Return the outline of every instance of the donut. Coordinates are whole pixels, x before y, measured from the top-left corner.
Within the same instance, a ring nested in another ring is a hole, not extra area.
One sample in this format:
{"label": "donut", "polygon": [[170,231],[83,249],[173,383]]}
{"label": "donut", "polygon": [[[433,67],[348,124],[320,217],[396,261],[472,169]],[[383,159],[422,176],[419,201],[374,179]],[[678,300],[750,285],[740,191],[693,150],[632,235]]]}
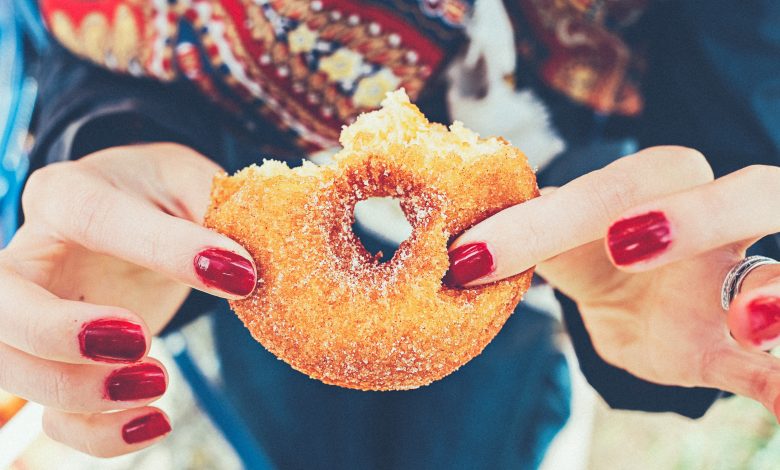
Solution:
{"label": "donut", "polygon": [[[204,225],[236,240],[250,252],[258,268],[258,285],[250,297],[229,304],[259,343],[295,369],[325,383],[360,390],[411,390],[447,376],[481,352],[503,326],[530,284],[533,268],[507,279],[476,288],[450,288],[441,281],[449,268],[448,245],[453,237],[489,215],[539,195],[534,173],[523,154],[501,138],[482,138],[456,121],[450,128],[428,121],[402,90],[388,94],[379,110],[364,114],[341,132],[342,148],[328,165],[317,166],[308,162],[294,169],[277,160],[251,166],[233,175],[216,175]],[[413,230],[388,262],[382,262],[365,248],[352,230],[355,203],[370,197],[397,198]]]}

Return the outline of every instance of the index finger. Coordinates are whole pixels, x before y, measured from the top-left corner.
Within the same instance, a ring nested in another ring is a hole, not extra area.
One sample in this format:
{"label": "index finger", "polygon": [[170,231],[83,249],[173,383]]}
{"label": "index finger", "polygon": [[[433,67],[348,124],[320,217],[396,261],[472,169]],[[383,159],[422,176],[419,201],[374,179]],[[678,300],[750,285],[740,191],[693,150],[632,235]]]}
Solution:
{"label": "index finger", "polygon": [[149,202],[117,189],[108,182],[79,170],[67,169],[56,172],[36,172],[29,181],[26,192],[52,194],[58,197],[30,196],[32,209],[60,236],[93,251],[113,256],[166,275],[191,287],[226,298],[233,299],[245,297],[253,291],[256,283],[256,270],[250,254],[240,245],[231,239],[188,220],[170,215]]}
{"label": "index finger", "polygon": [[457,285],[470,286],[492,282],[517,274],[544,260],[603,237],[606,227],[615,216],[628,208],[664,194],[669,194],[713,180],[713,174],[705,158],[697,151],[681,147],[654,147],[620,159],[603,168],[580,177],[550,193],[504,210],[476,225],[457,238],[450,248],[450,271],[447,277]]}

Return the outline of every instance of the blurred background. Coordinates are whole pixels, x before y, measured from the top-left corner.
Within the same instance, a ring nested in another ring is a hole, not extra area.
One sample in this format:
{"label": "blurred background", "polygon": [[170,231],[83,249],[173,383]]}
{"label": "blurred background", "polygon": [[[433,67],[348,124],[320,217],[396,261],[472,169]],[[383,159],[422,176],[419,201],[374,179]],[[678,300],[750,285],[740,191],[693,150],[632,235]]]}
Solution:
{"label": "blurred background", "polygon": [[[220,364],[213,352],[210,318],[204,317],[156,343],[151,354],[161,359],[171,373],[171,386],[159,405],[171,415],[175,432],[161,444],[135,454],[113,459],[95,459],[65,448],[42,435],[40,427],[41,409],[0,391],[0,469],[26,470],[47,469],[205,469],[272,468],[264,451],[255,444],[239,417],[223,397],[220,380]],[[693,421],[675,415],[612,411],[593,392],[579,372],[565,334],[557,338],[571,365],[573,402],[570,421],[555,439],[542,465],[543,469],[632,469],[735,469],[770,470],[780,468],[780,429],[771,414],[756,403],[740,398],[721,400],[701,420]],[[8,242],[16,227],[20,190],[28,169],[27,155],[36,137],[27,131],[35,106],[36,82],[29,74],[35,60],[47,46],[49,39],[38,17],[35,2],[24,0],[1,0],[0,5],[0,247]],[[631,142],[611,142],[619,152],[631,148]]]}

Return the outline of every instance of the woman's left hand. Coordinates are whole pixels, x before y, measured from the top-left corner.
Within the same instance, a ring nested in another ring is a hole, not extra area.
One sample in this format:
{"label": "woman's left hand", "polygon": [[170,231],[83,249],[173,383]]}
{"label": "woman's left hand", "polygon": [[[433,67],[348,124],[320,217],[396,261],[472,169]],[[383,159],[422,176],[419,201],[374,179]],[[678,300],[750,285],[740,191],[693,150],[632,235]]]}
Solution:
{"label": "woman's left hand", "polygon": [[637,376],[659,384],[715,388],[754,398],[780,418],[780,360],[762,351],[780,344],[780,265],[764,265],[750,272],[727,314],[720,305],[722,283],[729,270],[744,258],[746,249],[761,237],[780,231],[780,167],[752,166],[713,181],[709,166],[699,152],[679,147],[656,147],[625,158],[528,202],[502,211],[461,235],[452,245],[450,277],[468,286],[494,281],[520,272],[538,263],[538,273],[576,302],[597,352],[606,361]]}

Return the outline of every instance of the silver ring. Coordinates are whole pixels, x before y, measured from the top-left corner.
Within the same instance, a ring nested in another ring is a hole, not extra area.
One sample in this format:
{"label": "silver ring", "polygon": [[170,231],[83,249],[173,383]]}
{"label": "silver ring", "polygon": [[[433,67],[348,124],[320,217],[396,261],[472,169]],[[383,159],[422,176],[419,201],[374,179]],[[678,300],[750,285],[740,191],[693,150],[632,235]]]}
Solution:
{"label": "silver ring", "polygon": [[780,264],[777,260],[763,256],[750,256],[742,260],[729,271],[723,282],[721,290],[721,305],[724,311],[728,311],[731,303],[734,298],[740,291],[744,280],[750,272],[760,266],[770,264]]}

